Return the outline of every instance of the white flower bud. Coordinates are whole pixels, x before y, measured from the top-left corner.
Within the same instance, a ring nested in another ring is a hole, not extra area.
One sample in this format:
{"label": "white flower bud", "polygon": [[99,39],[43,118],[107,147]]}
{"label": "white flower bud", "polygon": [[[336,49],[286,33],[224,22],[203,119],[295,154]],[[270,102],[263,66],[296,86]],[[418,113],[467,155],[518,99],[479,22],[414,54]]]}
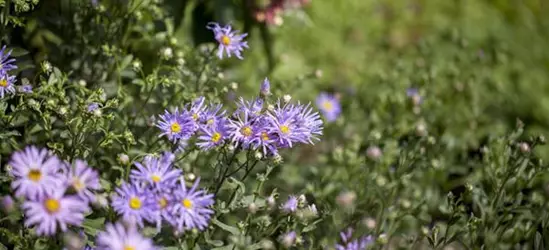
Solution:
{"label": "white flower bud", "polygon": [[82,87],[86,87],[87,83],[85,80],[82,79],[78,81],[78,84]]}
{"label": "white flower bud", "polygon": [[258,151],[257,153],[256,151],[254,155],[255,159],[259,160],[263,158],[263,154],[262,153]]}
{"label": "white flower bud", "polygon": [[132,66],[135,71],[137,71],[141,69],[142,65],[140,61],[139,60],[135,60],[132,62]]}
{"label": "white flower bud", "polygon": [[253,202],[249,204],[248,207],[248,211],[249,213],[254,214],[256,213],[258,209],[257,205]]}
{"label": "white flower bud", "polygon": [[271,208],[276,206],[276,201],[274,197],[273,196],[269,196],[266,200],[268,206],[271,207]]}
{"label": "white flower bud", "polygon": [[291,96],[287,94],[288,95],[284,95],[283,97],[283,101],[286,103],[289,103],[291,101],[292,97]]}
{"label": "white flower bud", "polygon": [[102,113],[101,109],[97,109],[93,111],[93,114],[98,117],[99,117],[103,114]]}
{"label": "white flower bud", "polygon": [[178,65],[181,66],[185,65],[185,60],[182,58],[178,58],[177,61]]}
{"label": "white flower bud", "polygon": [[274,105],[270,104],[267,106],[267,110],[272,111],[275,109]]}
{"label": "white flower bud", "polygon": [[519,148],[520,146],[520,150],[522,153],[526,153],[530,152],[530,147],[528,143],[524,142],[521,142]]}
{"label": "white flower bud", "polygon": [[347,191],[340,193],[336,198],[336,200],[337,204],[343,207],[348,207],[346,208],[353,206],[356,199],[356,193],[352,191]]}
{"label": "white flower bud", "polygon": [[372,230],[373,229],[375,229],[377,223],[376,223],[375,219],[369,217],[365,219],[364,218],[364,223],[366,226],[368,228]]}
{"label": "white flower bud", "polygon": [[173,52],[172,48],[168,47],[162,50],[162,54],[164,58],[169,59],[171,59],[173,56]]}
{"label": "white flower bud", "polygon": [[416,127],[416,135],[421,136],[426,136],[427,134],[427,132],[425,124],[421,122],[422,123],[417,124]]}
{"label": "white flower bud", "polygon": [[238,83],[234,82],[231,82],[230,84],[230,88],[234,90],[238,89]]}
{"label": "white flower bud", "polygon": [[61,107],[61,109],[60,107],[58,113],[61,115],[65,115],[68,111],[69,110],[65,107]]}
{"label": "white flower bud", "polygon": [[193,173],[187,173],[185,176],[185,178],[189,181],[194,181],[196,179],[196,175]]}
{"label": "white flower bud", "polygon": [[375,146],[369,146],[367,150],[367,155],[370,159],[375,160],[379,159],[381,157],[382,153],[381,149],[379,147]]}
{"label": "white flower bud", "polygon": [[122,165],[126,165],[129,164],[129,156],[126,154],[122,153],[118,155],[118,159],[119,161]]}

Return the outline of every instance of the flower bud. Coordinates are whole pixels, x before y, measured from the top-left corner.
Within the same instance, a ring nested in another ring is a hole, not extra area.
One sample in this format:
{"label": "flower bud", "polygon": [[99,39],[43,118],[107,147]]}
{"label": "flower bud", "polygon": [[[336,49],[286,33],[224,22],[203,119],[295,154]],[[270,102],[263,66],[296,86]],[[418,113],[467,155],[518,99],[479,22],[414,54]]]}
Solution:
{"label": "flower bud", "polygon": [[82,87],[86,87],[87,83],[85,80],[81,79],[78,81],[78,85],[80,85]]}
{"label": "flower bud", "polygon": [[271,94],[270,89],[270,82],[267,78],[266,77],[261,85],[260,90],[260,96],[262,97],[266,97],[270,95]]}
{"label": "flower bud", "polygon": [[367,156],[371,159],[373,160],[377,160],[382,156],[382,152],[380,148],[376,146],[369,146],[367,150]]}
{"label": "flower bud", "polygon": [[286,233],[286,234],[282,236],[281,241],[282,245],[288,248],[294,245],[296,240],[296,232],[294,231],[290,231],[292,232]]}
{"label": "flower bud", "polygon": [[80,250],[85,248],[86,242],[83,236],[78,235],[72,232],[69,231],[63,235],[63,240],[65,245],[65,249],[70,250]]}
{"label": "flower bud", "polygon": [[376,225],[377,225],[376,220],[370,217],[369,217],[365,219],[364,218],[364,223],[368,229],[372,230],[375,229]]}
{"label": "flower bud", "polygon": [[527,153],[530,152],[530,147],[528,143],[524,142],[520,143],[519,147],[521,152],[523,153]]}
{"label": "flower bud", "polygon": [[253,202],[249,204],[248,207],[248,211],[249,213],[254,214],[256,213],[258,209],[257,205]]}
{"label": "flower bud", "polygon": [[140,70],[142,66],[141,62],[137,59],[132,62],[132,66],[135,71],[139,71]]}
{"label": "flower bud", "polygon": [[288,95],[284,95],[283,97],[283,101],[286,103],[289,103],[291,101],[292,97],[291,96],[287,94]]}
{"label": "flower bud", "polygon": [[262,153],[258,151],[257,153],[256,151],[254,155],[255,159],[260,160],[263,158],[263,154]]}
{"label": "flower bud", "polygon": [[188,181],[194,181],[196,179],[196,175],[193,173],[189,173],[185,174],[185,179]]}
{"label": "flower bud", "polygon": [[230,84],[230,88],[234,90],[238,89],[238,83],[234,82],[231,82]]}
{"label": "flower bud", "polygon": [[12,197],[8,195],[6,195],[2,197],[0,202],[1,208],[6,214],[8,214],[14,211],[15,207],[15,203]]}
{"label": "flower bud", "polygon": [[164,58],[165,59],[171,59],[173,56],[173,52],[172,48],[168,47],[162,50],[162,55]]}
{"label": "flower bud", "polygon": [[340,193],[336,198],[336,200],[337,204],[343,207],[349,208],[349,207],[353,206],[356,199],[356,193],[353,191],[347,191]]}
{"label": "flower bud", "polygon": [[267,205],[271,208],[275,206],[276,206],[276,201],[275,199],[272,195],[270,196],[265,200],[267,201]]}
{"label": "flower bud", "polygon": [[120,164],[125,165],[129,164],[129,156],[126,154],[122,153],[118,155],[118,160]]}

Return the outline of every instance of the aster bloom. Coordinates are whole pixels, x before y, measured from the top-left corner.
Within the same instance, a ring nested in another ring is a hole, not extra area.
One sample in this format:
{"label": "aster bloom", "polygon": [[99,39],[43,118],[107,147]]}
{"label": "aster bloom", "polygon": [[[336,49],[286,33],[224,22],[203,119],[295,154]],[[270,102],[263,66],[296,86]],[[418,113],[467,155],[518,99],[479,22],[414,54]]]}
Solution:
{"label": "aster bloom", "polygon": [[152,240],[144,237],[138,232],[136,227],[132,226],[126,227],[121,223],[114,224],[108,224],[104,232],[100,232],[97,236],[96,245],[96,250],[154,250],[159,249],[154,246]]}
{"label": "aster bloom", "polygon": [[122,215],[122,219],[125,221],[134,221],[141,227],[145,226],[143,222],[145,220],[151,221],[152,219],[150,216],[152,211],[151,202],[149,198],[150,196],[147,192],[143,185],[132,183],[134,184],[123,183],[120,187],[116,189],[116,193],[112,199],[112,207],[118,214]]}
{"label": "aster bloom", "polygon": [[[188,111],[194,122],[198,123],[203,115],[203,113],[206,109],[207,107],[204,105],[205,97],[202,96],[197,98],[191,103],[191,105]],[[198,125],[199,124],[195,125],[198,126]]]}
{"label": "aster bloom", "polygon": [[302,128],[305,136],[305,140],[310,144],[314,144],[313,140],[320,140],[318,136],[322,135],[322,129],[323,122],[320,118],[319,112],[314,112],[310,104],[306,105],[298,105],[299,112],[298,110],[296,117],[296,121],[297,126]]}
{"label": "aster bloom", "polygon": [[173,215],[175,216],[177,223],[177,229],[180,231],[194,229],[205,230],[214,211],[208,207],[214,204],[214,194],[208,194],[203,190],[197,190],[200,178],[197,178],[192,187],[188,189],[183,178],[180,182],[180,188],[176,189],[173,193],[175,200],[173,207]]}
{"label": "aster bloom", "polygon": [[40,149],[34,146],[28,146],[23,150],[14,153],[9,164],[13,167],[10,173],[16,179],[12,182],[11,186],[15,191],[16,196],[23,196],[31,200],[42,200],[47,191],[52,191],[62,186],[62,179],[58,173],[59,168],[62,164],[56,156],[50,155],[47,149]]}
{"label": "aster bloom", "polygon": [[271,94],[270,89],[270,83],[268,79],[269,78],[265,78],[261,85],[260,90],[260,96],[265,97],[269,96]]}
{"label": "aster bloom", "polygon": [[348,229],[344,232],[340,232],[340,236],[342,240],[342,244],[336,244],[336,250],[363,250],[367,248],[373,241],[373,237],[371,236],[365,236],[358,239],[354,239],[354,240],[351,239],[353,231],[350,227],[349,229]]}
{"label": "aster bloom", "polygon": [[172,211],[175,200],[172,194],[170,189],[166,189],[164,190],[160,190],[153,192],[149,192],[149,200],[154,201],[151,206],[153,211],[151,215],[152,219],[156,225],[157,230],[160,230],[163,221],[167,222],[174,227],[177,227],[176,219],[173,215]]}
{"label": "aster bloom", "polygon": [[17,69],[17,67],[14,63],[16,62],[16,60],[12,58],[9,58],[12,51],[11,50],[6,52],[6,46],[4,45],[0,51],[0,71],[5,72],[15,69]]}
{"label": "aster bloom", "polygon": [[138,168],[132,170],[130,176],[133,181],[137,181],[150,186],[156,189],[161,189],[170,188],[175,186],[178,178],[182,172],[178,169],[173,169],[172,164],[174,159],[174,155],[166,151],[160,158],[156,157],[150,155],[145,157],[143,164],[137,162],[133,164]]}
{"label": "aster bloom", "polygon": [[242,40],[248,35],[246,33],[239,35],[237,31],[233,31],[231,25],[226,25],[225,27],[221,27],[218,23],[212,22],[205,26],[214,32],[214,37],[219,43],[218,53],[217,54],[220,59],[222,59],[224,52],[227,54],[227,57],[231,57],[233,53],[238,59],[243,59],[241,53],[245,48],[249,48],[247,42]]}
{"label": "aster bloom", "polygon": [[255,99],[251,101],[247,101],[245,100],[241,97],[238,102],[237,105],[237,109],[235,113],[236,117],[237,116],[245,115],[250,117],[251,118],[255,118],[261,115],[261,112],[263,108],[263,103],[265,102],[261,99]]}
{"label": "aster bloom", "polygon": [[160,120],[156,126],[162,130],[161,136],[166,136],[170,141],[175,142],[179,140],[186,140],[192,136],[196,129],[193,118],[185,112],[180,112],[177,108],[172,114],[166,110],[164,115],[160,115]]}
{"label": "aster bloom", "polygon": [[280,101],[277,104],[277,105],[273,111],[269,113],[268,126],[269,132],[277,135],[278,141],[279,146],[284,147],[292,147],[294,143],[298,142],[305,143],[309,142],[309,135],[310,131],[300,123],[297,123],[302,107],[289,104],[282,105]]}
{"label": "aster bloom", "polygon": [[73,188],[77,193],[77,195],[85,201],[92,202],[95,200],[95,195],[93,191],[101,189],[101,184],[100,186],[98,172],[87,166],[86,162],[80,160],[76,160],[74,166],[66,165],[65,174],[65,182],[66,186]]}
{"label": "aster bloom", "polygon": [[281,207],[282,210],[288,213],[294,212],[297,210],[298,204],[298,200],[296,196],[290,195],[288,198],[288,199]]}
{"label": "aster bloom", "polygon": [[328,122],[332,122],[334,121],[340,116],[341,112],[341,107],[339,101],[334,95],[322,92],[318,96],[316,100],[316,104],[317,106],[325,117]]}
{"label": "aster bloom", "polygon": [[94,102],[94,103],[89,104],[87,107],[87,112],[91,113],[98,109],[99,108],[99,104]]}
{"label": "aster bloom", "polygon": [[62,231],[66,231],[68,225],[80,226],[84,219],[84,213],[88,212],[89,208],[86,202],[76,196],[70,195],[68,196],[64,196],[66,190],[63,188],[56,188],[58,189],[49,190],[41,200],[33,201],[28,200],[23,203],[22,207],[25,212],[26,219],[24,223],[26,227],[36,226],[36,231],[37,235],[54,235],[58,228]]}
{"label": "aster bloom", "polygon": [[32,93],[33,91],[33,90],[32,86],[28,84],[23,84],[25,85],[21,85],[18,89],[19,92],[22,93]]}
{"label": "aster bloom", "polygon": [[277,139],[277,135],[269,131],[266,125],[265,119],[259,119],[256,123],[256,128],[250,143],[253,149],[261,148],[263,155],[268,156],[277,154],[277,149],[276,145]]}
{"label": "aster bloom", "polygon": [[225,114],[225,110],[222,110],[222,106],[223,105],[220,104],[216,105],[210,105],[212,106],[206,108],[203,112],[203,114],[200,118],[201,123],[202,123],[206,126],[214,126],[219,120],[223,118]]}
{"label": "aster bloom", "polygon": [[224,142],[228,134],[227,129],[227,123],[226,119],[222,118],[222,119],[218,120],[214,126],[205,127],[201,129],[201,135],[199,135],[197,145],[199,147],[203,150],[209,150],[216,147]]}
{"label": "aster bloom", "polygon": [[243,113],[242,117],[237,115],[236,120],[230,120],[228,127],[228,133],[230,137],[232,142],[236,144],[240,144],[243,148],[248,148],[253,138],[254,131],[254,120],[247,113]]}
{"label": "aster bloom", "polygon": [[1,71],[0,72],[0,98],[1,98],[5,97],[3,96],[9,94],[14,94],[16,90],[13,84],[17,81],[16,80],[15,76],[11,76],[6,73],[7,72]]}

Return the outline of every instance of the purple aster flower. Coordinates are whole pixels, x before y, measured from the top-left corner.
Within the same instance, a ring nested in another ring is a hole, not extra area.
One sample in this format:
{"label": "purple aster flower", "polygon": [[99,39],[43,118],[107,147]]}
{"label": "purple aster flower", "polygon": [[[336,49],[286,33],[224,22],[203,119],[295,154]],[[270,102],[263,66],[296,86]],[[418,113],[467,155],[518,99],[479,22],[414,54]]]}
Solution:
{"label": "purple aster flower", "polygon": [[84,213],[88,212],[89,208],[86,202],[74,195],[64,196],[66,190],[63,188],[56,188],[47,192],[41,200],[33,201],[26,200],[22,205],[26,219],[24,223],[26,227],[36,226],[36,231],[37,235],[54,235],[59,227],[61,231],[66,231],[68,225],[80,226],[84,219]]}
{"label": "purple aster flower", "polygon": [[232,142],[236,144],[240,144],[244,148],[248,148],[253,138],[254,132],[254,119],[246,112],[244,112],[243,115],[236,117],[236,120],[230,120],[228,126],[228,133],[230,137]]}
{"label": "purple aster flower", "polygon": [[291,231],[285,234],[280,237],[280,241],[287,249],[295,244],[297,235],[295,231]]}
{"label": "purple aster flower", "polygon": [[32,93],[33,91],[33,90],[32,86],[28,84],[23,84],[25,85],[21,85],[18,89],[19,92],[22,93]]}
{"label": "purple aster flower", "polygon": [[294,212],[297,210],[298,206],[298,200],[296,196],[291,195],[287,198],[289,199],[283,204],[282,203],[281,209],[285,212],[289,213]]}
{"label": "purple aster flower", "polygon": [[162,130],[161,136],[167,136],[170,141],[175,142],[179,140],[186,140],[192,136],[196,129],[193,118],[185,112],[180,112],[177,108],[172,114],[166,110],[164,115],[160,116],[161,121],[158,122],[157,127]]}
{"label": "purple aster flower", "polygon": [[152,219],[155,223],[158,231],[160,229],[163,221],[167,222],[175,228],[177,226],[176,219],[173,215],[172,211],[174,206],[175,200],[172,193],[172,189],[163,189],[165,190],[160,190],[150,193],[149,200],[154,201],[151,206],[153,211],[151,215],[152,215]]}
{"label": "purple aster flower", "polygon": [[50,155],[47,149],[39,149],[34,146],[27,146],[24,150],[16,152],[12,155],[11,161],[9,163],[13,168],[10,173],[16,179],[12,182],[11,186],[15,191],[16,196],[23,196],[31,200],[42,200],[47,191],[52,191],[62,186],[62,179],[58,173],[62,164],[56,156]]}
{"label": "purple aster flower", "polygon": [[207,107],[204,105],[205,97],[202,96],[197,98],[191,103],[191,105],[188,111],[193,120],[196,122],[200,121],[203,115],[203,113],[206,109]]}
{"label": "purple aster flower", "polygon": [[17,81],[16,80],[15,76],[11,76],[6,73],[7,72],[1,71],[0,72],[0,98],[1,98],[5,97],[3,96],[9,94],[14,94],[16,90],[13,84]]}
{"label": "purple aster flower", "polygon": [[216,121],[218,122],[213,126],[205,127],[201,128],[201,133],[198,138],[197,146],[201,148],[202,150],[206,151],[218,146],[224,142],[228,134],[227,129],[227,123],[228,123],[226,119],[223,118]]}
{"label": "purple aster flower", "polygon": [[101,184],[100,186],[98,172],[87,166],[87,163],[81,160],[76,160],[74,166],[66,165],[65,174],[65,185],[74,189],[77,193],[77,195],[85,201],[91,202],[95,201],[95,195],[93,191],[101,189]]}
{"label": "purple aster flower", "polygon": [[118,214],[122,215],[122,219],[129,222],[134,221],[141,227],[145,226],[144,225],[143,220],[152,220],[151,216],[152,212],[151,202],[149,198],[150,196],[147,191],[142,185],[134,183],[133,184],[123,183],[120,187],[116,189],[116,193],[112,199],[112,207]]}
{"label": "purple aster flower", "polygon": [[248,35],[246,33],[239,35],[237,31],[233,31],[231,25],[226,25],[225,27],[221,27],[218,23],[212,22],[205,26],[214,32],[214,37],[219,43],[218,53],[217,54],[220,59],[222,59],[224,51],[229,58],[233,53],[238,59],[243,59],[241,53],[245,48],[249,48],[247,42],[242,40]]}
{"label": "purple aster flower", "polygon": [[190,189],[187,188],[184,180],[182,178],[180,187],[173,192],[175,199],[173,210],[173,214],[176,218],[177,224],[177,229],[181,231],[193,229],[197,229],[202,230],[206,228],[209,222],[211,215],[215,212],[208,207],[214,204],[214,194],[208,194],[203,190],[197,190],[200,178],[197,178],[193,185]]}
{"label": "purple aster flower", "polygon": [[16,62],[16,60],[12,58],[11,59],[9,58],[12,51],[13,50],[10,50],[6,52],[6,46],[4,45],[0,51],[0,71],[5,72],[9,71],[13,69],[17,69],[17,67],[14,63]]}
{"label": "purple aster flower", "polygon": [[278,139],[276,134],[269,131],[268,127],[265,119],[258,119],[255,124],[254,124],[256,128],[250,143],[253,149],[261,148],[264,156],[268,156],[277,154],[277,150],[276,143]]}
{"label": "purple aster flower", "polygon": [[334,95],[322,92],[323,93],[320,93],[316,100],[316,104],[317,106],[325,117],[328,122],[332,122],[334,121],[340,116],[341,112],[341,107],[339,101]]}
{"label": "purple aster flower", "polygon": [[221,110],[223,105],[219,104],[217,105],[213,105],[205,109],[202,116],[200,117],[200,121],[207,126],[214,126],[219,120],[223,118],[225,114],[225,110]]}
{"label": "purple aster flower", "polygon": [[296,124],[303,129],[303,133],[305,134],[305,140],[310,144],[314,144],[313,140],[320,140],[318,136],[322,135],[322,128],[323,122],[320,118],[319,114],[313,110],[310,104],[305,105],[298,105],[299,111],[296,117]]}
{"label": "purple aster flower", "polygon": [[101,232],[97,235],[96,246],[96,250],[154,250],[159,249],[154,246],[152,240],[144,237],[138,232],[136,227],[132,226],[126,227],[121,223],[114,224],[108,224],[105,231]]}
{"label": "purple aster flower", "polygon": [[373,241],[373,237],[371,236],[365,236],[358,239],[353,240],[351,239],[353,231],[350,227],[345,232],[341,232],[340,234],[342,241],[342,245],[338,244],[336,244],[336,250],[362,250],[366,249],[368,245],[370,245]]}
{"label": "purple aster flower", "polygon": [[178,179],[182,172],[178,169],[173,169],[172,164],[174,159],[174,155],[166,151],[160,158],[156,157],[150,155],[145,157],[143,164],[137,162],[133,164],[138,168],[131,171],[131,179],[134,181],[140,182],[144,184],[149,185],[155,189],[163,189],[170,188],[175,186]]}
{"label": "purple aster flower", "polygon": [[7,214],[13,212],[15,208],[15,203],[13,199],[10,195],[6,195],[2,197],[0,201],[0,208]]}
{"label": "purple aster flower", "polygon": [[92,112],[93,112],[99,108],[99,104],[94,102],[94,103],[89,104],[87,107],[87,112],[91,113]]}
{"label": "purple aster flower", "polygon": [[237,116],[247,115],[251,118],[255,118],[261,115],[261,112],[263,108],[263,103],[265,102],[261,99],[257,99],[250,101],[246,101],[241,97],[238,102],[237,105],[237,110],[236,110],[234,115]]}
{"label": "purple aster flower", "polygon": [[260,90],[260,96],[265,97],[269,96],[271,94],[270,89],[270,83],[268,79],[269,78],[265,78],[261,85]]}
{"label": "purple aster flower", "polygon": [[278,143],[280,147],[292,147],[294,143],[298,142],[307,143],[310,138],[310,132],[307,127],[302,126],[303,121],[299,123],[297,123],[302,107],[289,104],[282,106],[280,100],[274,110],[269,113],[268,125],[266,126],[269,128],[269,132],[276,134],[278,139]]}

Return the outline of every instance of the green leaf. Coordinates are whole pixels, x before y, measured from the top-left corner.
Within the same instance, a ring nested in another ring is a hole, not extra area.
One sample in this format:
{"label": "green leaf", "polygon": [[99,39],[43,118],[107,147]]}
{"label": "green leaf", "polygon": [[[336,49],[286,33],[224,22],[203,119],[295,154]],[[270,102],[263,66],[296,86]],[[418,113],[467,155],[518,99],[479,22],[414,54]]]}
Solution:
{"label": "green leaf", "polygon": [[[25,55],[29,53],[30,52],[22,48],[18,47],[13,47],[8,49],[11,50],[11,56],[14,57],[19,57]],[[19,64],[18,65],[19,67]]]}
{"label": "green leaf", "polygon": [[226,231],[234,235],[238,235],[240,234],[240,230],[238,228],[231,226],[225,224],[219,221],[215,218],[211,220],[214,225],[216,225],[225,231]]}
{"label": "green leaf", "polygon": [[105,218],[101,217],[102,218],[90,219],[85,219],[82,225],[82,228],[83,226],[85,232],[89,234],[94,236],[96,235],[98,231],[102,229],[105,222]]}

